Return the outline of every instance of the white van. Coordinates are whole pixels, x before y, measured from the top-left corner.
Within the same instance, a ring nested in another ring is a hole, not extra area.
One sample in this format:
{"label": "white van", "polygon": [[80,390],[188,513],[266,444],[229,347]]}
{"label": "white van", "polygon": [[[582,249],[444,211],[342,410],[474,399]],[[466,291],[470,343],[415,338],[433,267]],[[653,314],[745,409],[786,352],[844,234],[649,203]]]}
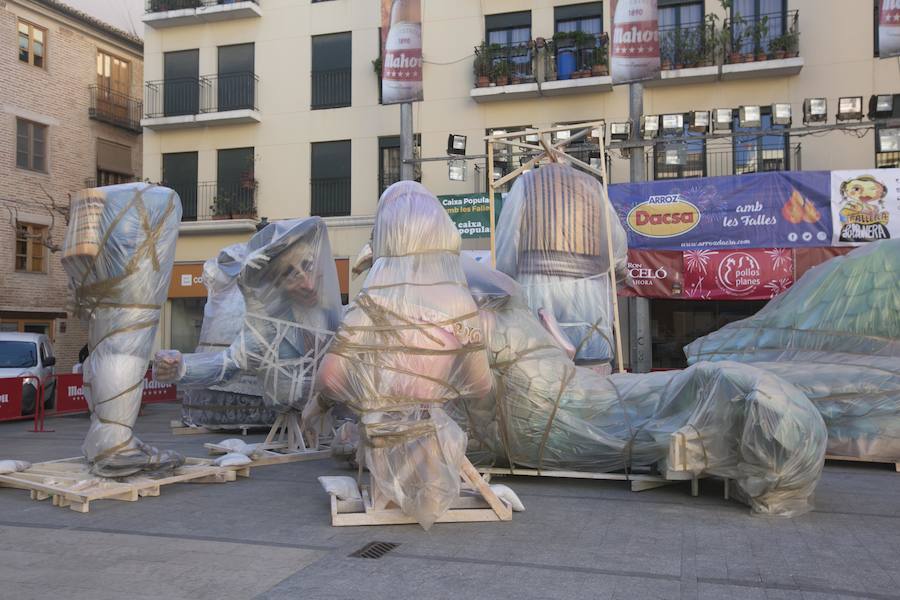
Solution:
{"label": "white van", "polygon": [[[56,361],[49,337],[43,334],[29,333],[0,332],[0,378],[22,377],[28,375],[33,375],[40,378],[44,392],[44,407],[48,409],[54,406],[56,381],[54,377]],[[23,381],[22,415],[34,414],[36,404],[37,384],[33,378]]]}

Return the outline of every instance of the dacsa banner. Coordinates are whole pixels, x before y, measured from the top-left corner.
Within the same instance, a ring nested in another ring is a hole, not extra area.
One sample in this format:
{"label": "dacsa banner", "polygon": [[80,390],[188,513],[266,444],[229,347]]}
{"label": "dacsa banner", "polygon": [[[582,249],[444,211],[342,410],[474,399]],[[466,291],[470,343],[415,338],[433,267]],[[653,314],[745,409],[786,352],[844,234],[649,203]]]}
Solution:
{"label": "dacsa banner", "polygon": [[831,207],[833,227],[833,246],[857,245],[880,240],[900,237],[900,169],[872,169],[874,170],[835,171],[831,172]]}
{"label": "dacsa banner", "polygon": [[627,233],[629,249],[674,250],[807,247],[829,245],[832,236],[830,191],[830,172],[778,172],[639,183],[616,184],[609,187],[610,198]]}

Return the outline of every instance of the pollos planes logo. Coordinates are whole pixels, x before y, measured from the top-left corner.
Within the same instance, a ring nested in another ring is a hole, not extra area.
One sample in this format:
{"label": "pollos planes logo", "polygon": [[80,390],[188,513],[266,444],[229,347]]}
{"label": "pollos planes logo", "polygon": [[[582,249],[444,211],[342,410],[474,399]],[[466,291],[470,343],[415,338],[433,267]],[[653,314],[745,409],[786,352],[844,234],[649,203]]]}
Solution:
{"label": "pollos planes logo", "polygon": [[626,219],[628,227],[637,234],[647,237],[656,238],[667,238],[681,235],[693,229],[699,224],[701,212],[694,204],[684,199],[681,194],[674,194],[651,196],[645,201],[633,207],[629,212]]}
{"label": "pollos planes logo", "polygon": [[716,274],[716,280],[720,288],[736,296],[741,296],[749,294],[759,287],[762,281],[762,269],[757,258],[745,252],[734,252],[725,256],[719,264]]}

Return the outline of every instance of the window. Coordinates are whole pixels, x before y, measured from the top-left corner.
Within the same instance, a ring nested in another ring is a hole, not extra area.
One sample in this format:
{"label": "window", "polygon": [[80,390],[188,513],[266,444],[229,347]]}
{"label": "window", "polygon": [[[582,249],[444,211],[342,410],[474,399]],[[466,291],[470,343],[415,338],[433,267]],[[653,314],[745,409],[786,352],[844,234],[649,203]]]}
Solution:
{"label": "window", "polygon": [[789,153],[789,134],[777,134],[745,136],[741,136],[740,132],[784,129],[786,127],[772,124],[770,107],[762,107],[761,112],[761,128],[740,128],[737,110],[734,114],[733,121],[734,134],[733,141],[733,174],[741,174],[774,171],[784,171],[790,169]]}
{"label": "window", "polygon": [[131,80],[130,63],[123,59],[118,58],[102,51],[98,51],[97,58],[97,82],[99,89],[106,90],[116,93],[126,95],[130,93]]}
{"label": "window", "polygon": [[[163,108],[165,116],[191,115],[199,112],[200,83],[199,78],[199,49],[172,52],[165,52],[164,57]],[[150,109],[154,113],[159,109]]]}
{"label": "window", "polygon": [[318,109],[346,107],[351,106],[351,77],[352,37],[350,32],[312,37],[311,109]]}
{"label": "window", "polygon": [[[399,136],[379,137],[379,196],[391,185],[400,180],[401,165],[400,142]],[[414,139],[414,156],[419,156],[421,143],[419,134],[415,134]],[[415,181],[421,182],[421,165],[417,163],[414,168]]]}
{"label": "window", "polygon": [[183,152],[163,154],[162,168],[163,184],[172,189],[179,195],[182,205],[182,221],[196,221],[198,217],[198,152]]}
{"label": "window", "polygon": [[[787,0],[734,0],[732,8],[732,19],[734,26],[732,33],[732,42],[740,40],[740,51],[745,54],[768,53],[768,46],[770,41],[786,33],[787,29]],[[761,32],[757,35],[757,27],[761,28]]]}
{"label": "window", "polygon": [[17,118],[16,155],[16,166],[25,169],[46,172],[46,166],[47,126],[37,123]]}
{"label": "window", "polygon": [[705,38],[704,23],[704,2],[680,0],[676,2],[669,0],[659,0],[658,21],[660,33],[660,49],[662,62],[670,66],[678,65],[691,64],[699,60],[703,54]]}
{"label": "window", "polygon": [[351,214],[351,140],[311,143],[311,202],[310,215],[315,216],[347,216]]}
{"label": "window", "polygon": [[46,41],[47,30],[23,21],[18,21],[18,30],[19,60],[26,63],[42,68],[45,67]]}
{"label": "window", "polygon": [[[573,43],[561,43],[557,49],[557,67],[558,73],[561,65],[564,74],[572,68],[583,69],[590,69],[595,62],[595,49],[601,47],[602,21],[602,2],[591,2],[591,3],[554,7],[555,24],[555,32],[560,33],[579,32],[594,36],[593,44],[582,42],[576,47]],[[573,51],[575,55],[575,65],[567,69],[566,54],[570,56]]]}
{"label": "window", "polygon": [[253,147],[217,150],[217,191],[213,208],[213,216],[226,216],[232,218],[250,218],[256,215],[255,200],[256,185],[254,169],[255,152]]}
{"label": "window", "polygon": [[486,41],[490,49],[491,61],[493,70],[504,69],[507,75],[514,79],[532,76],[532,52],[528,45],[531,40],[531,11],[522,12],[488,15],[485,18]]}
{"label": "window", "polygon": [[[689,131],[690,113],[686,113],[683,118],[684,126],[682,131],[675,133],[661,133],[660,142],[655,145],[653,169],[654,180],[702,177],[707,176],[706,151],[705,139],[701,133],[697,133]],[[664,142],[665,138],[690,138],[676,141]]]}
{"label": "window", "polygon": [[44,245],[48,231],[47,226],[17,222],[16,227],[15,252],[15,270],[21,272],[46,273],[46,249]]}
{"label": "window", "polygon": [[96,186],[112,185],[134,181],[134,171],[132,167],[132,147],[101,139],[97,139],[96,176]]}
{"label": "window", "polygon": [[876,124],[875,138],[876,150],[876,168],[900,168],[900,147],[895,140],[891,141],[886,140],[882,145],[882,134],[893,134],[897,137],[900,137],[900,129],[894,128],[887,128],[880,124]]}
{"label": "window", "polygon": [[218,48],[217,111],[223,111],[255,108],[255,47],[253,43],[236,45],[222,46]]}
{"label": "window", "polygon": [[[518,168],[522,163],[527,162],[528,158],[522,151],[513,151],[512,147],[504,144],[496,144],[494,154],[494,175],[493,179],[496,180]],[[512,127],[495,128],[486,130],[486,135],[491,135],[507,133],[512,133],[528,129],[532,126],[510,126]],[[494,189],[497,192],[504,192],[509,190],[514,182],[513,180],[500,187]],[[529,140],[520,138],[511,138],[515,141],[533,143],[537,140]],[[485,173],[485,181],[486,185],[485,189],[489,189],[488,183],[490,174]]]}

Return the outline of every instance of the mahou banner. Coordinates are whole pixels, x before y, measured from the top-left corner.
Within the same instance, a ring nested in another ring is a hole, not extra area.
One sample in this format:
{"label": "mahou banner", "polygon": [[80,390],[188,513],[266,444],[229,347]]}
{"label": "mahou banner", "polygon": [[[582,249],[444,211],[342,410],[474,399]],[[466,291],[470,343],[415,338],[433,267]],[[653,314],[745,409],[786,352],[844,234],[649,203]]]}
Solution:
{"label": "mahou banner", "polygon": [[423,100],[422,69],[422,43],[421,0],[381,0],[382,34],[382,104],[392,104],[419,101]]}
{"label": "mahou banner", "polygon": [[699,300],[768,300],[788,289],[794,283],[793,252],[787,248],[771,249],[750,249],[733,251],[721,250],[697,250],[684,252],[684,298]]}
{"label": "mahou banner", "polygon": [[879,15],[879,28],[878,32],[879,50],[879,58],[885,58],[892,57],[900,55],[900,0],[881,0]]}
{"label": "mahou banner", "polygon": [[613,84],[619,84],[659,78],[661,65],[657,8],[657,0],[612,0],[612,32],[610,50],[611,73]]}

